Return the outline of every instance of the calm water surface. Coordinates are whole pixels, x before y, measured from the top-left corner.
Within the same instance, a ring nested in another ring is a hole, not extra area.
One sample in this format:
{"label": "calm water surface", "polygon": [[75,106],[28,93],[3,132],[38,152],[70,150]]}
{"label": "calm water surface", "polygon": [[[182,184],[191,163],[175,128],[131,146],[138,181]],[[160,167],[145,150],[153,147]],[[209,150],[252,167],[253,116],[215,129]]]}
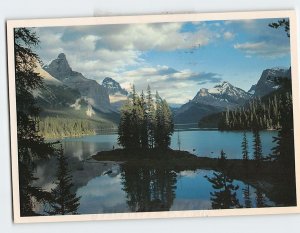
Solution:
{"label": "calm water surface", "polygon": [[[236,131],[234,132],[222,132],[215,130],[193,130],[189,131],[180,131],[173,134],[171,141],[171,149],[179,149],[178,138],[179,137],[181,151],[182,150],[188,151],[199,156],[205,156],[215,158],[220,157],[220,151],[223,149],[228,158],[232,158],[241,159],[241,145],[243,137],[243,132]],[[62,142],[66,154],[78,157],[81,161],[82,160],[100,151],[109,150],[119,147],[117,143],[117,134],[111,134],[107,135],[95,135],[76,138],[65,138]],[[262,147],[263,155],[268,156],[271,152],[271,150],[274,145],[272,142],[273,138],[272,137],[277,135],[277,131],[261,131],[260,135],[262,143]],[[248,146],[250,157],[253,153],[253,148],[252,144],[253,138],[251,131],[246,133],[249,146]]]}
{"label": "calm water surface", "polygon": [[[213,192],[222,192],[222,189],[214,190],[207,177],[214,178],[214,172],[210,170],[203,170],[174,172],[163,168],[151,169],[144,167],[128,167],[124,164],[113,162],[99,162],[92,160],[85,160],[100,151],[118,148],[116,133],[107,135],[97,135],[74,138],[66,138],[62,140],[64,152],[68,159],[69,166],[72,172],[74,186],[73,191],[81,198],[78,213],[83,214],[110,213],[116,213],[142,211],[194,210],[211,209],[213,201],[218,206],[218,200],[214,200]],[[228,158],[241,158],[241,144],[243,132],[198,131],[192,130],[173,133],[171,148],[178,149],[178,137],[180,142],[180,149],[189,151],[199,156],[218,157],[221,149],[225,151]],[[233,185],[238,189],[229,193],[236,199],[240,207],[275,206],[261,191],[241,181],[233,180]],[[56,160],[53,158],[46,162],[44,161],[38,164],[36,171],[38,179],[37,184],[47,190],[51,190],[54,186],[53,182],[56,171]],[[263,154],[267,155],[271,152],[272,144],[272,138],[277,132],[263,131],[261,135]],[[247,134],[250,156],[252,153],[252,132]]]}

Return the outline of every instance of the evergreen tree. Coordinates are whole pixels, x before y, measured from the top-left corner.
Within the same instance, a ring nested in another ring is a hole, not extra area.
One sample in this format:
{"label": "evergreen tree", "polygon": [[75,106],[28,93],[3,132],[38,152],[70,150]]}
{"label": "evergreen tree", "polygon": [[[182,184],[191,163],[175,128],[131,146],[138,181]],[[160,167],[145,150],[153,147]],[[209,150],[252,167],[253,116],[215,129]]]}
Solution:
{"label": "evergreen tree", "polygon": [[41,76],[35,72],[39,58],[37,54],[32,51],[39,44],[39,40],[36,34],[31,29],[25,28],[16,28],[14,32],[15,66],[16,100],[17,122],[18,156],[19,182],[20,204],[20,212],[21,216],[28,216],[37,215],[34,211],[34,206],[35,202],[39,202],[43,203],[48,200],[50,194],[33,185],[33,181],[37,179],[34,175],[35,161],[42,158],[47,158],[55,151],[50,143],[45,143],[44,138],[38,135],[38,119],[39,109],[36,105],[35,100],[32,94],[36,89],[43,88],[43,82]]}
{"label": "evergreen tree", "polygon": [[[284,174],[277,177],[281,182],[285,184],[287,188],[286,193],[289,195],[286,195],[290,202],[291,203],[295,203],[296,198],[295,169],[295,154],[294,147],[293,114],[292,91],[292,86],[291,79],[286,77],[277,77],[274,81],[283,89],[287,91],[281,93],[280,98],[280,103],[277,107],[277,117],[279,124],[279,129],[277,137],[273,137],[273,141],[276,145],[272,150],[271,158],[278,162]],[[283,27],[288,37],[290,37],[290,24],[288,19],[282,19],[274,23],[269,24],[269,26],[277,29]]]}
{"label": "evergreen tree", "polygon": [[174,130],[174,125],[173,120],[172,113],[166,101],[167,100],[163,100],[161,104],[162,104],[162,114],[163,128],[162,133],[163,131],[162,140],[163,140],[162,143],[163,148],[167,148],[170,146],[171,140],[171,135],[173,134]]}
{"label": "evergreen tree", "polygon": [[260,137],[259,130],[253,130],[253,147],[254,153],[253,157],[256,162],[257,165],[261,165],[260,164],[263,159],[262,150],[262,146]]}
{"label": "evergreen tree", "polygon": [[171,142],[171,135],[172,135],[174,131],[174,127],[172,115],[171,111],[166,101],[161,99],[157,91],[156,94],[156,112],[155,116],[156,121],[155,134],[155,146],[159,148],[164,149],[168,148]]}
{"label": "evergreen tree", "polygon": [[243,133],[242,149],[242,153],[243,159],[244,161],[248,161],[249,159],[248,144],[247,138],[246,136],[246,132]]}
{"label": "evergreen tree", "polygon": [[177,142],[179,152],[181,149],[181,140],[179,132],[179,130],[177,130]]}
{"label": "evergreen tree", "polygon": [[147,112],[147,108],[145,98],[143,91],[142,92],[140,96],[140,100],[139,104],[140,106],[140,118],[141,122],[140,127],[140,133],[141,147],[144,149],[148,149],[149,145],[148,140],[148,126],[147,119],[148,121]]}
{"label": "evergreen tree", "polygon": [[162,103],[161,99],[157,91],[156,90],[155,101],[155,105],[156,109],[155,114],[155,128],[154,135],[155,147],[159,148],[163,148],[163,118]]}
{"label": "evergreen tree", "polygon": [[63,154],[63,149],[61,148],[58,155],[57,159],[58,163],[57,173],[56,174],[57,180],[55,183],[57,186],[53,189],[51,189],[52,199],[50,205],[52,210],[48,212],[51,215],[56,215],[77,214],[78,206],[80,205],[79,201],[81,197],[76,197],[76,194],[72,193],[71,189],[74,186],[72,182],[72,176],[70,175],[70,171],[68,167],[68,163],[67,160]]}
{"label": "evergreen tree", "polygon": [[220,153],[220,158],[218,159],[218,163],[219,169],[222,169],[220,170],[225,171],[227,168],[227,159],[226,154],[223,149],[222,149]]}
{"label": "evergreen tree", "polygon": [[131,101],[130,98],[121,110],[121,117],[118,129],[118,143],[127,149],[146,149],[156,147],[162,149],[167,149],[171,142],[171,136],[174,131],[174,125],[171,111],[166,101],[161,99],[157,92],[156,95],[155,106],[151,94],[150,86],[147,91],[147,97],[145,97],[143,91],[140,96],[137,95],[133,86]]}
{"label": "evergreen tree", "polygon": [[283,19],[279,20],[275,23],[270,23],[269,26],[276,29],[279,28],[283,27],[288,37],[290,37],[290,24],[288,19]]}
{"label": "evergreen tree", "polygon": [[140,130],[142,122],[141,120],[140,111],[139,98],[136,93],[135,87],[136,86],[132,85],[132,107],[130,117],[130,126],[132,133],[131,141],[133,149],[134,148],[139,148],[141,147],[140,142]]}
{"label": "evergreen tree", "polygon": [[122,146],[127,149],[131,149],[134,147],[131,139],[134,137],[131,126],[131,115],[132,107],[130,102],[129,99],[128,99],[121,109],[121,115],[119,124],[118,129],[118,143]]}
{"label": "evergreen tree", "polygon": [[146,111],[147,125],[147,129],[149,149],[154,147],[154,139],[155,121],[155,109],[152,96],[150,85],[148,85],[147,90],[147,107]]}

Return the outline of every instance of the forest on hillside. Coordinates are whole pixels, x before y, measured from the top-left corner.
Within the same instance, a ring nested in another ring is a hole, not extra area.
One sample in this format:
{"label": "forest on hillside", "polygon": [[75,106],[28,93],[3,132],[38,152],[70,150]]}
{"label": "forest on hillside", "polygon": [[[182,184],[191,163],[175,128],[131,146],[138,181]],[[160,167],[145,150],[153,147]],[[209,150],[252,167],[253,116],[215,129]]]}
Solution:
{"label": "forest on hillside", "polygon": [[55,117],[46,117],[41,119],[40,119],[38,123],[39,131],[40,135],[44,136],[46,138],[55,138],[72,137],[77,136],[90,135],[95,134],[95,130],[91,122],[85,119],[78,119]]}

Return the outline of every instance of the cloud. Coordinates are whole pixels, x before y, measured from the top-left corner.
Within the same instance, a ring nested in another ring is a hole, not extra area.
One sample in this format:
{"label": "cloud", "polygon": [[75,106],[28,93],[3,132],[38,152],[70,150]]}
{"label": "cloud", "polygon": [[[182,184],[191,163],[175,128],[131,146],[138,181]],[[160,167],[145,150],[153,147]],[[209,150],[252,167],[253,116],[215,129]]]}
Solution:
{"label": "cloud", "polygon": [[123,71],[130,66],[135,66],[144,63],[142,56],[145,52],[152,51],[171,51],[189,49],[206,45],[208,44],[213,36],[208,29],[200,24],[196,31],[182,31],[184,23],[154,23],[152,24],[111,25],[85,26],[59,27],[48,27],[36,29],[41,41],[38,53],[44,62],[47,63],[56,58],[59,53],[64,52],[72,68],[91,78],[98,78],[110,72],[118,72]]}
{"label": "cloud", "polygon": [[290,47],[286,45],[279,45],[272,43],[267,43],[266,41],[263,41],[259,42],[253,42],[255,43],[250,42],[242,43],[238,43],[234,45],[234,48],[246,53],[246,57],[253,56],[251,55],[256,55],[267,58],[272,58],[272,59],[284,56],[290,53]]}
{"label": "cloud", "polygon": [[218,83],[222,81],[221,75],[216,73],[206,72],[195,72],[187,69],[183,70],[177,70],[173,68],[166,66],[154,66],[150,67],[144,67],[133,70],[123,72],[111,77],[121,83],[122,87],[123,87],[129,90],[133,83],[138,91],[145,90],[149,84],[153,91],[158,91],[162,98],[167,99],[169,103],[176,104],[181,104],[185,103],[194,97],[195,93],[200,89],[200,85],[211,83]]}
{"label": "cloud", "polygon": [[232,40],[235,36],[235,34],[229,31],[227,31],[223,33],[223,36],[225,40]]}
{"label": "cloud", "polygon": [[244,20],[232,20],[228,25],[228,21],[226,24],[227,29],[230,28],[234,32],[238,32],[238,34],[244,36],[237,38],[240,42],[236,42],[233,47],[238,50],[244,53],[247,58],[257,56],[263,57],[267,59],[274,59],[288,55],[289,55],[290,51],[290,41],[285,32],[283,28],[275,29],[268,26],[270,22],[275,22],[278,20],[276,18],[274,19]]}

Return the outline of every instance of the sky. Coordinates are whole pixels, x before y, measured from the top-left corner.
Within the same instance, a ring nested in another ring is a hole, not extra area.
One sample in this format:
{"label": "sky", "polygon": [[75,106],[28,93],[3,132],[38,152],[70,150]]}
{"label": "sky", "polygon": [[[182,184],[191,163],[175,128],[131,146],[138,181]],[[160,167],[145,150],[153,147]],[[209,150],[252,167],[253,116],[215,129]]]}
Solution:
{"label": "sky", "polygon": [[94,79],[100,83],[106,77],[111,77],[120,83],[122,87],[129,89],[133,83],[138,91],[146,90],[148,84],[171,104],[182,104],[192,99],[201,88],[210,88],[223,81],[228,81],[233,85],[248,91],[252,85],[257,83],[263,70],[274,67],[290,67],[290,41],[282,27],[278,29],[271,28],[267,25],[278,20],[279,19],[237,20],[191,22],[175,23],[164,23],[82,26],[34,28],[40,39],[40,44],[37,51],[42,61],[47,64],[57,57],[59,53],[64,53],[72,69],[81,73],[87,78]]}

